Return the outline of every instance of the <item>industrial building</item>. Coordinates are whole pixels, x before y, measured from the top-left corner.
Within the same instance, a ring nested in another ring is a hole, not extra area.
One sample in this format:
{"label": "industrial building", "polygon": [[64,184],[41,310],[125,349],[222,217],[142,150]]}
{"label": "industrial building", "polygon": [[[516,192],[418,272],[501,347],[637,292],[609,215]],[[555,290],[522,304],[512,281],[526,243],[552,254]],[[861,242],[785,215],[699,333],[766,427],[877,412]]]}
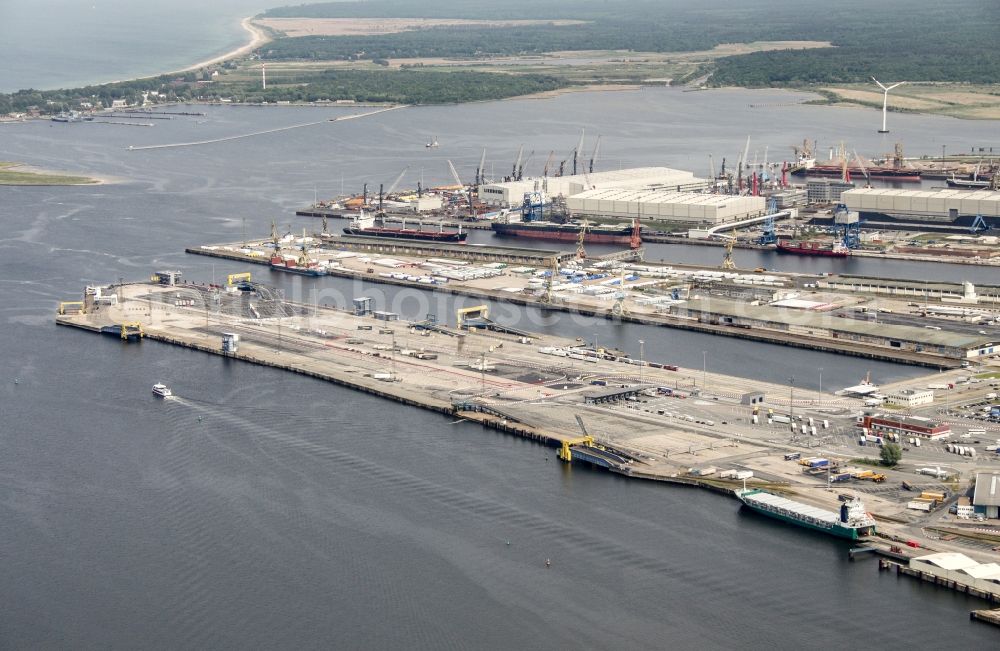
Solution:
{"label": "industrial building", "polygon": [[1000,474],[992,473],[977,473],[972,502],[975,513],[983,514],[985,517],[993,519],[1000,518]]}
{"label": "industrial building", "polygon": [[892,391],[885,392],[885,403],[901,407],[910,408],[922,405],[932,404],[934,399],[934,391],[925,389],[900,389]]}
{"label": "industrial building", "polygon": [[567,211],[577,217],[615,217],[624,219],[637,217],[641,220],[656,220],[711,225],[765,215],[766,201],[765,197],[723,195],[688,192],[678,192],[666,189],[630,189],[611,188],[588,190],[566,198]]}
{"label": "industrial building", "polygon": [[985,190],[972,191],[957,189],[930,191],[881,188],[864,188],[845,191],[840,197],[850,210],[858,212],[863,220],[911,222],[922,222],[938,226],[956,226],[971,227],[977,216],[981,216],[985,227],[1000,228],[1000,192]]}
{"label": "industrial building", "polygon": [[1000,565],[993,563],[982,564],[960,553],[943,552],[912,558],[909,565],[911,569],[929,576],[972,588],[996,596],[1000,596]]}
{"label": "industrial building", "polygon": [[882,415],[866,416],[861,419],[861,427],[871,434],[877,436],[883,436],[887,434],[895,434],[901,437],[917,437],[932,440],[939,440],[950,437],[952,431],[949,425],[935,422],[931,419],[920,417],[889,415],[881,414]]}
{"label": "industrial building", "polygon": [[935,354],[954,359],[964,359],[990,355],[1000,352],[1000,344],[994,344],[993,340],[983,335],[970,335],[944,330],[932,330],[914,326],[864,322],[859,320],[833,318],[830,314],[768,306],[758,306],[722,299],[696,299],[669,307],[671,314],[701,322],[747,329],[762,328],[792,334],[873,345],[890,349]]}
{"label": "industrial building", "polygon": [[944,283],[844,275],[820,277],[816,282],[817,287],[823,289],[916,298],[924,302],[940,300],[941,302],[974,304],[983,303],[1000,303],[1000,286],[976,286],[969,282],[959,283]]}
{"label": "industrial building", "polygon": [[857,187],[852,183],[828,179],[808,180],[806,186],[807,203],[811,204],[827,204],[840,202],[844,193]]}
{"label": "industrial building", "polygon": [[572,197],[585,191],[599,189],[663,189],[678,192],[691,192],[708,188],[711,181],[695,177],[692,172],[663,167],[645,167],[583,174],[536,178],[481,184],[478,189],[479,200],[485,204],[501,208],[520,208],[523,202],[524,194],[537,191],[543,192],[549,197]]}

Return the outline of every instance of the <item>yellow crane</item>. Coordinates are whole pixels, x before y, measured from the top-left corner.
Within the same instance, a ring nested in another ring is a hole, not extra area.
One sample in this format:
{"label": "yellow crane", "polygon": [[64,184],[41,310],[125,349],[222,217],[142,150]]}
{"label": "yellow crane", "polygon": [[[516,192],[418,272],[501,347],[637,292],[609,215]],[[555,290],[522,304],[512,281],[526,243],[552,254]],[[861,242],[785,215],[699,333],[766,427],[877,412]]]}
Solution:
{"label": "yellow crane", "polygon": [[587,255],[585,249],[585,242],[586,232],[589,227],[589,222],[585,218],[579,232],[576,250],[576,255],[577,259],[582,260],[586,259]]}
{"label": "yellow crane", "polygon": [[722,266],[723,269],[728,270],[736,269],[736,265],[733,259],[733,250],[735,243],[735,237],[727,239],[725,246],[725,254]]}
{"label": "yellow crane", "polygon": [[584,445],[592,448],[594,444],[594,439],[586,429],[582,419],[577,413],[575,418],[584,436],[573,439],[567,439],[562,442],[558,455],[561,460],[568,462],[572,461],[572,453],[571,446],[576,445]]}
{"label": "yellow crane", "polygon": [[236,284],[242,281],[251,282],[251,272],[242,272],[240,273],[229,274],[227,277],[227,284],[231,286]]}

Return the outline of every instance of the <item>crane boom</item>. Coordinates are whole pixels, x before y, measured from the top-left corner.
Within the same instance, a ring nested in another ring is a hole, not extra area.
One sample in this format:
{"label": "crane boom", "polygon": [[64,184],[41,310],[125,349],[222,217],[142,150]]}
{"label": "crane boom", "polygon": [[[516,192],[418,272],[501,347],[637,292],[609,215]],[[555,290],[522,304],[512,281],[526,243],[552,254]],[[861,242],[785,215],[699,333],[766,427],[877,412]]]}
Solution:
{"label": "crane boom", "polygon": [[477,183],[485,183],[485,170],[486,148],[484,147],[478,169],[477,170]]}
{"label": "crane boom", "polygon": [[548,172],[551,164],[552,164],[554,157],[554,150],[552,150],[549,155],[544,166],[543,171],[543,176],[548,176]]}
{"label": "crane boom", "polygon": [[386,192],[386,194],[392,194],[395,190],[403,178],[407,171],[408,171],[409,167],[405,167],[390,186]]}
{"label": "crane boom", "polygon": [[464,185],[461,181],[459,176],[451,160],[447,160],[448,167],[453,179],[457,185],[464,187]]}
{"label": "crane boom", "polygon": [[575,176],[578,172],[578,162],[582,155],[582,150],[584,143],[585,133],[585,129],[581,129],[581,134],[580,139],[577,146],[573,152],[573,173]]}
{"label": "crane boom", "polygon": [[511,177],[516,178],[518,169],[521,163],[523,154],[523,144],[519,146],[518,153],[512,169]]}
{"label": "crane boom", "polygon": [[589,172],[592,173],[594,172],[594,167],[597,160],[601,141],[601,135],[598,135],[596,140],[594,149],[590,158],[589,165]]}

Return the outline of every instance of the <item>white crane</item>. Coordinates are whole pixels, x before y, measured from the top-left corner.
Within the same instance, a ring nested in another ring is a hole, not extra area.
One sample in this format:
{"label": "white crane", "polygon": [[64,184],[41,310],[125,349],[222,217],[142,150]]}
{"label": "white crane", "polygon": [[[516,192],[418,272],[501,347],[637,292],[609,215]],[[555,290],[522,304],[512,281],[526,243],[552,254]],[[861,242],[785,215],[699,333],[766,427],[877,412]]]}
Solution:
{"label": "white crane", "polygon": [[576,148],[573,152],[573,173],[575,176],[578,172],[578,162],[582,161],[582,150],[584,143],[585,133],[585,129],[582,128],[579,142]]}
{"label": "white crane", "polygon": [[874,77],[872,75],[872,79],[884,92],[882,114],[882,126],[878,133],[888,133],[887,124],[887,100],[889,91],[908,82],[902,81],[889,86],[885,86]]}
{"label": "white crane", "polygon": [[388,195],[392,194],[396,189],[410,167],[406,166],[394,181],[389,187],[385,194]]}
{"label": "white crane", "polygon": [[454,181],[457,186],[464,188],[464,184],[462,183],[460,178],[451,160],[447,160],[448,167]]}

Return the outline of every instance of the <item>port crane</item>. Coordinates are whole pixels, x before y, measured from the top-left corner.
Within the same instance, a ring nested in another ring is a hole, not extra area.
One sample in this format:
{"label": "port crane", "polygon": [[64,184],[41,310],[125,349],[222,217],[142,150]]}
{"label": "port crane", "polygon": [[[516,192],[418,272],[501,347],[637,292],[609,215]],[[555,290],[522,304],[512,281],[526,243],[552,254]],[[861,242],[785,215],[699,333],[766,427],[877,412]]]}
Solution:
{"label": "port crane", "polygon": [[581,129],[581,134],[579,142],[577,146],[573,151],[572,157],[573,165],[573,175],[578,174],[578,162],[582,154],[582,150],[584,143],[585,133],[585,129]]}
{"label": "port crane", "polygon": [[585,218],[579,231],[576,250],[576,256],[578,260],[584,260],[587,256],[585,249],[585,234],[589,227],[589,222]]}
{"label": "port crane", "polygon": [[622,317],[630,315],[630,311],[625,302],[626,297],[625,284],[625,271],[624,266],[621,269],[619,289],[614,295],[615,300],[611,312],[613,316]]}
{"label": "port crane", "polygon": [[517,175],[519,167],[520,167],[523,155],[523,144],[519,146],[518,153],[512,168],[511,180],[517,180]]}
{"label": "port crane", "polygon": [[767,210],[768,214],[762,226],[761,234],[757,239],[755,243],[762,246],[769,246],[777,243],[777,237],[774,216],[777,212],[777,199],[773,196],[768,199]]}
{"label": "port crane", "polygon": [[601,140],[601,135],[598,135],[595,144],[594,149],[591,155],[589,162],[589,173],[593,173],[594,171],[595,162],[597,161]]}
{"label": "port crane", "polygon": [[485,183],[485,170],[486,148],[484,147],[479,165],[476,171],[476,184],[477,186]]}
{"label": "port crane", "polygon": [[447,162],[450,174],[455,182],[455,184],[461,188],[465,187],[460,178],[455,167],[450,159]]}
{"label": "port crane", "polygon": [[549,155],[543,168],[543,178],[548,176],[549,169],[553,161],[554,157],[554,150],[552,150]]}
{"label": "port crane", "polygon": [[575,418],[583,434],[582,437],[575,439],[565,439],[562,443],[558,455],[561,460],[568,462],[572,461],[572,455],[571,446],[576,445],[584,445],[591,448],[594,444],[594,439],[587,430],[581,416],[576,413]]}
{"label": "port crane", "polygon": [[396,178],[393,182],[389,187],[385,194],[390,195],[395,191],[399,184],[402,180],[409,168],[407,165],[402,171]]}
{"label": "port crane", "polygon": [[520,181],[523,177],[523,172],[524,168],[534,155],[534,150],[529,152],[527,157],[518,167],[516,176],[516,180]]}
{"label": "port crane", "polygon": [[732,270],[737,268],[733,258],[733,249],[736,241],[736,237],[727,237],[725,245],[725,255],[723,260],[722,267],[725,270]]}

